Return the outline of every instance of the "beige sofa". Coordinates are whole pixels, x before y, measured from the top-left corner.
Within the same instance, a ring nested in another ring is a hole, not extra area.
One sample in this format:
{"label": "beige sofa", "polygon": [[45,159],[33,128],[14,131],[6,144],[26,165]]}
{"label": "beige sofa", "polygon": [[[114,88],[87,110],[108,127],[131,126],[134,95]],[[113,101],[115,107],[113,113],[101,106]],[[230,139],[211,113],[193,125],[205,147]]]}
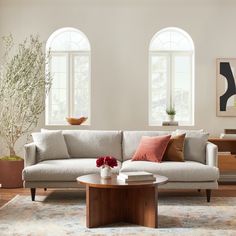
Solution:
{"label": "beige sofa", "polygon": [[208,142],[206,136],[201,132],[194,132],[186,131],[185,146],[184,152],[185,162],[168,162],[156,163],[144,161],[130,161],[137,147],[142,136],[153,136],[170,134],[172,132],[164,131],[103,131],[81,130],[62,130],[70,158],[62,159],[47,160],[38,162],[37,154],[37,148],[35,143],[25,144],[25,166],[23,173],[24,186],[31,189],[32,200],[34,200],[36,188],[78,188],[83,187],[76,182],[76,178],[82,175],[94,173],[99,173],[100,169],[96,167],[96,157],[104,155],[110,155],[116,157],[118,161],[118,167],[112,169],[114,173],[125,171],[147,171],[152,173],[166,176],[170,180],[167,184],[160,186],[160,188],[175,189],[205,189],[207,194],[207,200],[210,201],[211,189],[218,189],[218,184],[219,172],[217,166],[217,146]]}

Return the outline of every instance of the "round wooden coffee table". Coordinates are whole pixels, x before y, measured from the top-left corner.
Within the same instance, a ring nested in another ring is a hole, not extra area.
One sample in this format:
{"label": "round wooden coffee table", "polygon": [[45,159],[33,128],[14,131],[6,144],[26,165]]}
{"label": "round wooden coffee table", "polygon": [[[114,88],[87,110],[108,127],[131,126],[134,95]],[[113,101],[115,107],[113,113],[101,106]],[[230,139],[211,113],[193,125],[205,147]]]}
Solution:
{"label": "round wooden coffee table", "polygon": [[157,210],[158,202],[158,185],[167,183],[168,179],[167,177],[156,175],[156,181],[150,182],[136,182],[126,183],[117,179],[117,175],[113,175],[111,179],[102,179],[99,174],[91,174],[78,177],[77,181],[82,184],[86,184],[86,224],[88,228],[96,227],[119,222],[125,222],[149,227],[158,228],[158,214]]}

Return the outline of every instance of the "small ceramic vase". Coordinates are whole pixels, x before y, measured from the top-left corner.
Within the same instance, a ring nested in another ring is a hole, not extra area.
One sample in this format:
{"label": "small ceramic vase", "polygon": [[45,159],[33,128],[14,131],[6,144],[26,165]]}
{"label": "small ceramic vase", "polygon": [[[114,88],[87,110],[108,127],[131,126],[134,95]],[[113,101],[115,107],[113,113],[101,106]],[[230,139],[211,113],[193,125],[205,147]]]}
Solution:
{"label": "small ceramic vase", "polygon": [[112,178],[111,177],[112,173],[111,172],[111,167],[110,167],[106,165],[105,166],[101,168],[101,170],[100,175],[101,173],[101,178],[106,179]]}

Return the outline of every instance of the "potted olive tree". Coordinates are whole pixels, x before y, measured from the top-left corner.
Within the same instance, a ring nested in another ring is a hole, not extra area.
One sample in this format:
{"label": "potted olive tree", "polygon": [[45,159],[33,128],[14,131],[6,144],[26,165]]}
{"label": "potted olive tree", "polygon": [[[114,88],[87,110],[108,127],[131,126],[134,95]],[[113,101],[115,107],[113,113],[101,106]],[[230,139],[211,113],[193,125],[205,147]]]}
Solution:
{"label": "potted olive tree", "polygon": [[1,56],[0,67],[0,130],[1,144],[5,146],[8,151],[5,156],[0,157],[0,182],[3,188],[13,188],[22,186],[22,179],[23,159],[16,154],[16,144],[21,137],[26,138],[27,134],[37,125],[39,118],[45,107],[45,96],[49,91],[51,83],[51,77],[49,73],[45,73],[45,66],[48,61],[48,55],[45,54],[43,48],[43,43],[39,40],[38,36],[31,36],[16,47],[14,44],[12,35],[1,38],[3,46],[4,45],[3,55]]}

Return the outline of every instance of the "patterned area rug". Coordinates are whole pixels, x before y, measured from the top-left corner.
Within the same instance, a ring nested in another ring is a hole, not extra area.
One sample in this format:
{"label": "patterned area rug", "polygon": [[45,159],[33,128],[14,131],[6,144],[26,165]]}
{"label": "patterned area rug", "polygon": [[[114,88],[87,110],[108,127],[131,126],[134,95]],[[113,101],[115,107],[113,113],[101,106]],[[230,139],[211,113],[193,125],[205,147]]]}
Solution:
{"label": "patterned area rug", "polygon": [[62,236],[67,235],[72,236],[95,235],[150,235],[164,236],[172,235],[191,236],[208,235],[219,235],[224,236],[229,235],[236,236],[236,198],[228,197],[218,197],[212,198],[211,203],[207,203],[205,198],[201,197],[164,197],[159,198],[159,228],[155,229],[120,223],[115,225],[111,225],[94,229],[89,229],[85,227],[85,198],[84,193],[78,192],[55,192],[46,197],[36,196],[36,201],[32,202],[29,196],[17,196],[0,209],[0,236],[12,235],[19,236]]}

